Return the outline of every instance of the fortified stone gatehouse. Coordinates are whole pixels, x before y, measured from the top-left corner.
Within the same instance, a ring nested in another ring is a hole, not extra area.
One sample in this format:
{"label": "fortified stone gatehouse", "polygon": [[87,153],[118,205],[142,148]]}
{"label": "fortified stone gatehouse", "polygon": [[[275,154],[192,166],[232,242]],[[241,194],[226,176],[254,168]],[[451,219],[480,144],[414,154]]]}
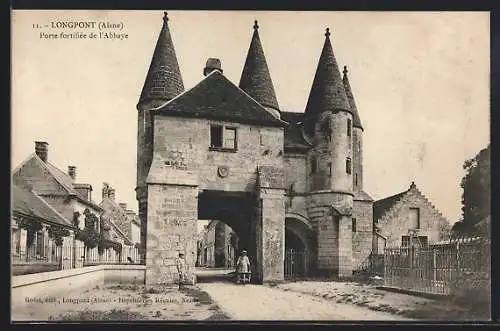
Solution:
{"label": "fortified stone gatehouse", "polygon": [[[185,91],[165,13],[164,21],[138,103],[137,196],[141,221],[141,235],[146,245],[143,257],[147,266],[146,283],[151,284],[176,281],[175,257],[184,251],[190,274],[194,272],[197,248],[197,219],[214,219],[227,224],[238,234],[240,249],[246,249],[255,261],[253,268],[258,281],[282,280],[284,276],[285,247],[306,251],[312,256],[310,272],[335,276],[350,276],[359,263],[370,254],[372,243],[372,199],[363,190],[363,129],[345,68],[342,77],[334,55],[328,29],[305,111],[301,113],[288,112],[279,106],[259,36],[259,27],[256,21],[250,45],[239,84],[234,84],[225,77],[219,59],[209,59],[203,71],[205,77],[191,89]],[[353,235],[353,223],[357,230]]]}

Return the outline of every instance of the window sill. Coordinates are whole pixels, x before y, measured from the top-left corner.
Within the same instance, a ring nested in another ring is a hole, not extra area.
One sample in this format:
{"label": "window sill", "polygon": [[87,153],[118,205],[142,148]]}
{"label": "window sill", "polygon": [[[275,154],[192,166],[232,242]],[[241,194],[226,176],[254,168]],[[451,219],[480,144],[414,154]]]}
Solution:
{"label": "window sill", "polygon": [[209,147],[209,151],[227,152],[232,153],[236,153],[237,151],[237,149],[226,148],[220,147]]}

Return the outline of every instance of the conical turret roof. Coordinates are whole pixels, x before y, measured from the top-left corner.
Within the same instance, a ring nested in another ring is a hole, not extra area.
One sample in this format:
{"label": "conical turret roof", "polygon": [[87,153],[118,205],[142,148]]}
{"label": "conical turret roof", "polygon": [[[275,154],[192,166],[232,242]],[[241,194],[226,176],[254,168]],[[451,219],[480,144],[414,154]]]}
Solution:
{"label": "conical turret roof", "polygon": [[154,52],[144,85],[140,98],[139,103],[147,101],[156,101],[165,102],[175,97],[184,91],[184,87],[178,63],[168,25],[168,19],[166,11],[163,18],[163,24]]}
{"label": "conical turret roof", "polygon": [[268,68],[266,60],[261,43],[258,31],[259,26],[256,20],[254,26],[254,31],[243,70],[239,85],[238,86],[264,107],[272,108],[279,111],[279,107],[274,88]]}
{"label": "conical turret roof", "polygon": [[342,79],[329,37],[331,35],[327,27],[325,35],[325,41],[319,61],[311,89],[305,112],[307,117],[327,111],[341,110],[350,111],[349,102],[343,84]]}
{"label": "conical turret roof", "polygon": [[357,127],[361,129],[363,129],[359,114],[357,108],[354,98],[354,97],[347,74],[348,74],[347,66],[344,66],[343,75],[343,82],[347,97],[349,102],[353,117],[353,127]]}

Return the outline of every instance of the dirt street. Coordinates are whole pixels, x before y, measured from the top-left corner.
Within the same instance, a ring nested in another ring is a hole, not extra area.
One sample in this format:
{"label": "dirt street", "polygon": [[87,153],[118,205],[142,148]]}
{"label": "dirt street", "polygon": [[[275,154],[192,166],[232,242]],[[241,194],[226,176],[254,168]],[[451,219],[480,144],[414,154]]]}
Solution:
{"label": "dirt street", "polygon": [[260,285],[238,285],[231,283],[226,279],[215,278],[216,272],[211,271],[211,277],[208,281],[201,277],[199,285],[202,290],[208,293],[225,315],[234,320],[388,320],[409,320],[402,317],[382,312],[377,312],[361,307],[333,302],[325,299],[308,295]]}

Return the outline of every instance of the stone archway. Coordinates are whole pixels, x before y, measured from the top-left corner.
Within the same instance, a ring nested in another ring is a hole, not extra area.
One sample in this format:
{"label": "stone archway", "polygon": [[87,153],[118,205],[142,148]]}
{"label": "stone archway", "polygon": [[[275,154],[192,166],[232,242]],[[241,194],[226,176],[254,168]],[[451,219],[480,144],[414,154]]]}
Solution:
{"label": "stone archway", "polygon": [[285,257],[284,261],[285,277],[290,278],[305,277],[310,274],[315,258],[314,231],[309,221],[301,215],[297,214],[286,214],[285,221]]}

